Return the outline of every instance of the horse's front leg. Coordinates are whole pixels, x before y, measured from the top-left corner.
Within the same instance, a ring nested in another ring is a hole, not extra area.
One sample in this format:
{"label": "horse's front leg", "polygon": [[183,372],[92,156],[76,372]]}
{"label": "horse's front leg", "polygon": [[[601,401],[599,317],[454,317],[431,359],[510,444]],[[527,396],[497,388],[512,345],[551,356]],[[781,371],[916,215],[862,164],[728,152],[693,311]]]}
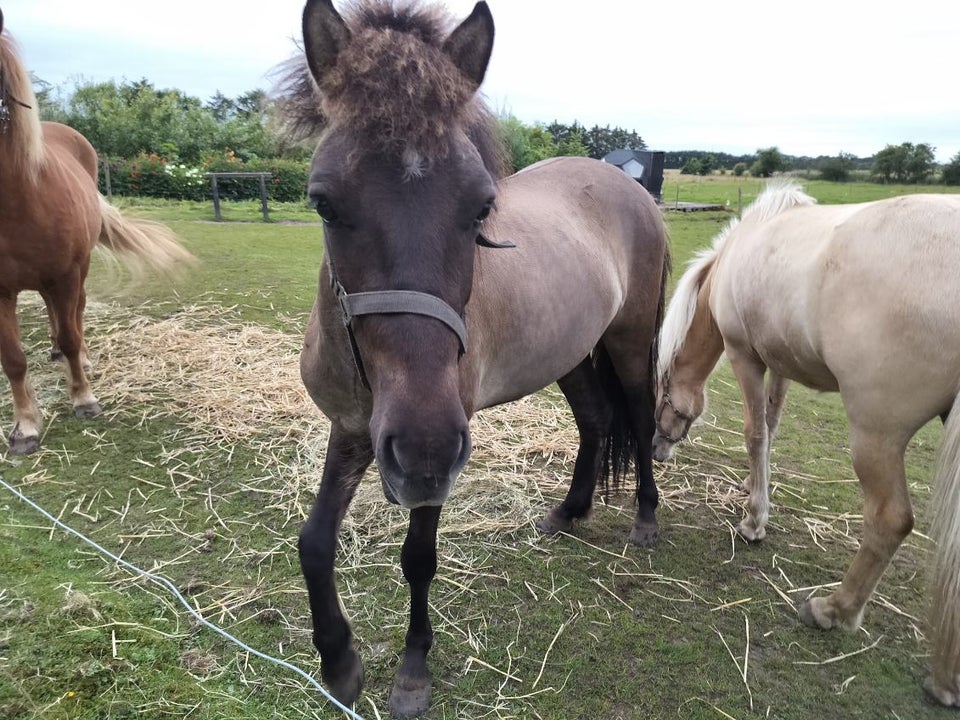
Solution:
{"label": "horse's front leg", "polygon": [[42,427],[42,417],[27,374],[27,361],[21,345],[16,314],[16,295],[0,295],[0,363],[10,382],[13,398],[13,428],[9,437],[10,453],[16,455],[28,454],[39,448],[39,434]]}
{"label": "horse's front leg", "polygon": [[441,508],[437,506],[411,509],[408,531],[402,550],[401,563],[404,576],[410,587],[410,621],[407,633],[402,664],[397,674],[390,698],[390,709],[393,716],[400,718],[416,717],[425,712],[429,706],[431,690],[431,674],[427,665],[427,655],[433,643],[433,633],[428,614],[428,597],[430,584],[436,572],[437,566],[436,537]]}
{"label": "horse's front leg", "polygon": [[741,388],[744,405],[744,436],[750,463],[748,486],[749,495],[745,515],[738,528],[741,535],[749,541],[761,541],[765,536],[765,527],[769,514],[769,469],[770,433],[767,420],[766,397],[764,382],[765,366],[751,357],[743,357],[735,351],[729,354],[731,365]]}
{"label": "horse's front leg", "polygon": [[349,706],[358,698],[363,683],[363,670],[359,655],[353,645],[351,628],[342,610],[334,579],[334,565],[338,531],[344,515],[364,472],[374,457],[369,436],[350,436],[335,424],[331,428],[322,479],[315,503],[299,537],[299,557],[308,592],[313,624],[313,642],[321,657],[321,674],[331,693],[341,702]]}

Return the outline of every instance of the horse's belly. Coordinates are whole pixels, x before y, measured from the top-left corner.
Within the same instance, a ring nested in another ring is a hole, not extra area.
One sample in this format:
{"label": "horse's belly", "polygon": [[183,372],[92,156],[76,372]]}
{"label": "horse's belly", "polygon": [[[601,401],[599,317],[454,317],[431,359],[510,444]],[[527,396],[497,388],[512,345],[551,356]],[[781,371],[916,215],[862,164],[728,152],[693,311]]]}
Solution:
{"label": "horse's belly", "polygon": [[838,380],[830,370],[819,357],[797,351],[797,349],[784,346],[760,347],[755,349],[770,371],[782,377],[792,380],[812,389],[825,392],[837,391],[839,387]]}

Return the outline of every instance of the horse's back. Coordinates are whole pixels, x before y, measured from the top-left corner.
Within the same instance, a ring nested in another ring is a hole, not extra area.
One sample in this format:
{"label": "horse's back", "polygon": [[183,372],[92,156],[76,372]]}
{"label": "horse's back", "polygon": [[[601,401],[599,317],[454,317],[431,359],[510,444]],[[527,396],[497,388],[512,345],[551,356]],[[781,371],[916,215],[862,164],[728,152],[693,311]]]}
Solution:
{"label": "horse's back", "polygon": [[496,211],[488,229],[493,240],[514,242],[515,248],[479,251],[472,298],[467,312],[471,333],[478,337],[476,362],[480,371],[478,402],[480,407],[526,395],[566,374],[589,354],[612,325],[635,327],[641,315],[653,325],[667,248],[662,219],[655,203],[639,184],[614,166],[586,158],[555,158],[533,165],[499,183]]}
{"label": "horse's back", "polygon": [[799,207],[752,226],[746,221],[733,232],[733,246],[724,258],[723,285],[716,298],[718,322],[725,337],[749,345],[773,371],[819,390],[840,390],[848,404],[861,405],[861,415],[874,414],[883,406],[917,414],[909,423],[921,423],[939,413],[960,387],[960,206],[960,198],[947,195],[910,195],[874,202],[849,205]]}
{"label": "horse's back", "polygon": [[69,126],[54,122],[43,122],[42,126],[45,142],[52,151],[74,159],[96,184],[98,173],[98,159],[96,151],[88,140],[79,132]]}

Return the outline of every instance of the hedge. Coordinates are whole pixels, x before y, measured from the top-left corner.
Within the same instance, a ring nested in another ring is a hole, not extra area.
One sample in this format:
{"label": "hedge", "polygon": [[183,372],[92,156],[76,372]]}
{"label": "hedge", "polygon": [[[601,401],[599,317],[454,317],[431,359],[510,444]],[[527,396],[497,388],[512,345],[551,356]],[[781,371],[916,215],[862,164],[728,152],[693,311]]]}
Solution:
{"label": "hedge", "polygon": [[[269,199],[280,202],[293,202],[305,200],[309,170],[309,162],[280,159],[257,159],[243,162],[230,151],[206,157],[200,167],[193,167],[153,154],[141,154],[134,158],[108,160],[110,187],[112,194],[122,196],[143,196],[187,200],[205,200],[211,197],[210,179],[203,175],[208,172],[269,172],[267,188]],[[259,183],[254,179],[219,178],[218,188],[221,198],[234,200],[259,198]],[[107,194],[107,172],[101,167],[100,191]]]}

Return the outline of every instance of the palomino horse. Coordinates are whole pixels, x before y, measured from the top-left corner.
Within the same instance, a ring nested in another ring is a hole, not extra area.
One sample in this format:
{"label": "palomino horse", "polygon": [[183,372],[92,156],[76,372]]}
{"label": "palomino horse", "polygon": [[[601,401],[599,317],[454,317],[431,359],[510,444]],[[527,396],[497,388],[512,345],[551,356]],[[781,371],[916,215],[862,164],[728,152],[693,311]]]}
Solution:
{"label": "palomino horse", "polygon": [[894,552],[914,525],[904,472],[904,451],[912,435],[929,420],[940,416],[946,424],[937,473],[933,533],[938,541],[932,609],[933,674],[926,686],[945,705],[960,705],[960,412],[950,413],[960,388],[960,196],[912,195],[861,204],[820,206],[793,184],[766,190],[745,212],[741,223],[734,223],[716,238],[711,249],[698,255],[678,283],[661,332],[660,389],[654,455],[665,460],[703,410],[705,382],[722,353],[726,352],[743,394],[746,444],[750,459],[749,500],[739,532],[751,542],[763,539],[768,516],[769,451],[790,379],[820,391],[839,391],[849,420],[853,466],[864,492],[863,531],[861,545],[839,588],[832,595],[808,599],[800,608],[800,618],[812,627],[857,629],[862,619],[864,608]]}
{"label": "palomino horse", "polygon": [[308,192],[325,224],[325,261],[301,356],[302,378],[313,400],[332,422],[319,496],[300,535],[300,558],[308,590],[323,676],[338,699],[353,703],[361,690],[362,668],[334,583],[334,560],[339,525],[365,469],[376,459],[385,498],[411,511],[400,563],[411,592],[410,621],[403,658],[390,699],[394,715],[415,716],[428,708],[431,679],[426,660],[433,638],[428,612],[428,589],[437,567],[436,538],[441,508],[472,451],[468,420],[476,410],[520,398],[556,380],[571,406],[582,439],[567,498],[538,523],[545,533],[566,530],[589,510],[597,481],[623,471],[628,460],[636,463],[639,507],[630,540],[643,545],[655,540],[657,493],[652,474],[651,444],[654,428],[656,339],[662,313],[669,252],[659,211],[644,189],[616,168],[584,157],[549,160],[504,179],[496,122],[477,95],[491,53],[494,31],[490,11],[483,2],[455,29],[443,10],[381,0],[360,0],[342,18],[329,0],[309,0],[302,15],[306,63],[291,79],[307,109],[301,120],[322,115],[326,130],[313,156]]}
{"label": "palomino horse", "polygon": [[84,137],[65,125],[40,122],[30,78],[9,35],[3,32],[3,17],[0,13],[0,360],[13,392],[13,429],[9,437],[11,454],[31,453],[38,447],[42,417],[27,376],[26,360],[20,341],[16,313],[17,295],[24,290],[38,291],[46,303],[55,355],[63,354],[73,410],[78,417],[93,417],[101,411],[87,378],[89,367],[83,336],[84,286],[92,249],[98,242],[134,268],[147,267],[164,271],[191,257],[175,240],[171,232],[159,224],[124,219],[97,191],[97,153]]}

